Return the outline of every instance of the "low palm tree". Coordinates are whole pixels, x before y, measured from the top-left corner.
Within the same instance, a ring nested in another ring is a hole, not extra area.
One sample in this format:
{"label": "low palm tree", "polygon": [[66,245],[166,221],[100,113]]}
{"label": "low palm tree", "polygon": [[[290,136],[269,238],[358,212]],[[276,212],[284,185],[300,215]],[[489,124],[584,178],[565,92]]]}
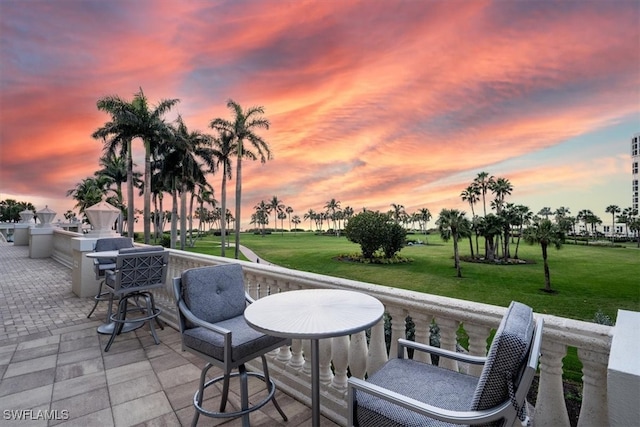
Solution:
{"label": "low palm tree", "polygon": [[470,226],[469,222],[465,217],[465,213],[455,209],[443,209],[440,213],[437,223],[441,236],[444,241],[447,241],[452,238],[453,239],[454,255],[454,265],[456,269],[457,277],[462,277],[458,245],[459,238],[465,236],[470,230]]}
{"label": "low palm tree", "polygon": [[299,224],[302,222],[299,216],[298,215],[294,215],[291,220],[293,222],[295,229],[294,235],[297,235],[297,231],[298,225]]}
{"label": "low palm tree", "polygon": [[89,207],[100,202],[106,197],[109,190],[108,189],[111,183],[111,179],[105,176],[99,176],[97,177],[89,177],[76,184],[76,187],[67,191],[67,196],[71,196],[77,202],[74,207],[78,208],[81,215]]}
{"label": "low palm tree", "polygon": [[462,201],[467,201],[471,207],[472,217],[475,217],[474,206],[479,200],[479,197],[481,193],[480,189],[477,185],[471,184],[464,190],[460,194]]}
{"label": "low palm tree", "polygon": [[532,226],[528,227],[525,231],[524,239],[531,244],[540,244],[542,252],[544,266],[545,284],[544,291],[549,293],[554,292],[551,287],[550,271],[548,261],[548,248],[551,244],[557,248],[555,249],[560,249],[564,240],[564,234],[561,228],[547,219],[543,219],[534,222]]}
{"label": "low palm tree", "polygon": [[274,216],[274,232],[278,231],[277,230],[277,219],[279,219],[279,214],[284,211],[285,205],[274,195],[270,202],[268,204],[270,212],[273,212]]}
{"label": "low palm tree", "polygon": [[611,237],[611,241],[612,245],[613,245],[615,238],[615,224],[616,214],[620,213],[621,211],[620,207],[616,205],[610,205],[606,207],[605,212],[610,213],[612,214],[612,218]]}
{"label": "low palm tree", "polygon": [[306,221],[307,218],[309,220],[310,228],[313,231],[312,221],[316,222],[316,213],[313,209],[309,209],[303,216],[303,217]]}

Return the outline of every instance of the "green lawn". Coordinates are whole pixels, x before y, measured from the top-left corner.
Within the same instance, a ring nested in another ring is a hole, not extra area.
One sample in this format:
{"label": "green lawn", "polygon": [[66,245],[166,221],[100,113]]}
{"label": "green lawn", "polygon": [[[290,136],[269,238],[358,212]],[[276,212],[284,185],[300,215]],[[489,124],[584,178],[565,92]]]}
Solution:
{"label": "green lawn", "polygon": [[[240,243],[250,248],[261,257],[273,263],[290,268],[456,298],[503,306],[507,306],[512,299],[529,305],[537,312],[581,320],[592,321],[596,312],[600,310],[614,320],[618,309],[640,311],[640,250],[630,243],[627,247],[609,247],[566,244],[559,250],[551,247],[549,255],[552,288],[558,294],[549,294],[539,291],[545,285],[540,247],[521,243],[518,257],[535,262],[525,265],[492,265],[473,263],[462,263],[463,278],[454,277],[452,242],[444,243],[438,236],[428,235],[428,244],[404,247],[400,254],[414,261],[406,264],[380,265],[353,263],[335,260],[335,256],[359,252],[359,246],[342,237],[314,235],[310,233],[288,233],[263,236],[243,233]],[[219,255],[219,238],[208,237],[197,241],[194,251]],[[468,239],[461,242],[461,255],[469,255]],[[425,240],[423,235],[409,235],[410,238]],[[232,248],[226,255],[233,257]]]}

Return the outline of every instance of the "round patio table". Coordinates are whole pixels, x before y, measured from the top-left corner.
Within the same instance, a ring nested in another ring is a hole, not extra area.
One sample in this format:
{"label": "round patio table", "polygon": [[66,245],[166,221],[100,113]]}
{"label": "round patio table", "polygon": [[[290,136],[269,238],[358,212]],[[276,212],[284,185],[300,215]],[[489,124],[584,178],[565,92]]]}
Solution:
{"label": "round patio table", "polygon": [[259,331],[272,336],[311,340],[312,426],[320,426],[319,358],[319,339],[341,336],[358,332],[373,326],[382,318],[384,307],[380,301],[373,297],[363,293],[345,290],[325,289],[307,289],[273,294],[255,301],[245,309],[244,316],[248,324]]}

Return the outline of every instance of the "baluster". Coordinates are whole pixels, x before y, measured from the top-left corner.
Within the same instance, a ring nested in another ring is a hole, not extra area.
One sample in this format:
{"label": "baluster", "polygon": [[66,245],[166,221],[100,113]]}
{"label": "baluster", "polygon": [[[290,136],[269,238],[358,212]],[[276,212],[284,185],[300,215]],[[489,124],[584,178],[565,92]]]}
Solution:
{"label": "baluster", "polygon": [[[456,351],[457,340],[456,335],[459,323],[455,320],[444,318],[439,318],[437,321],[440,333],[440,348],[452,351]],[[445,357],[439,357],[439,366],[441,366],[451,370],[458,371],[458,366],[456,361]]]}
{"label": "baluster", "polygon": [[[487,352],[487,339],[491,332],[491,328],[481,325],[465,323],[464,328],[469,337],[469,354],[482,357],[486,356]],[[483,369],[483,365],[474,365],[470,364],[468,367],[468,374],[479,377]]]}
{"label": "baluster", "polygon": [[371,333],[370,337],[369,350],[367,362],[367,371],[370,375],[377,371],[388,359],[386,348],[384,328],[384,319],[381,319],[378,323],[371,328]]}
{"label": "baluster", "polygon": [[[430,345],[430,326],[433,316],[426,313],[416,313],[411,315],[415,325],[415,342]],[[414,351],[413,356],[414,360],[429,364],[431,364],[430,354],[422,351]]]}
{"label": "baluster", "polygon": [[566,354],[567,346],[563,344],[543,339],[539,366],[540,374],[538,392],[536,401],[535,412],[535,425],[548,426],[569,427],[570,423],[564,399],[563,385],[562,380],[562,359]]}
{"label": "baluster", "polygon": [[302,346],[302,340],[298,339],[292,339],[291,349],[292,355],[291,359],[289,361],[289,365],[295,369],[299,369],[304,366],[305,362],[303,355]]}
{"label": "baluster", "polygon": [[356,334],[352,334],[348,351],[348,365],[352,376],[360,379],[364,379],[364,376],[367,370],[367,353],[366,334],[364,330]]}
{"label": "baluster", "polygon": [[341,336],[332,338],[331,347],[331,358],[334,368],[334,376],[332,382],[333,387],[340,390],[346,390],[348,377],[347,375],[347,371],[349,356],[349,342],[350,340],[348,335]]}
{"label": "baluster", "polygon": [[405,316],[403,308],[393,307],[388,310],[391,320],[391,340],[390,345],[389,358],[397,358],[398,351],[398,347],[397,343],[399,338],[406,338],[406,331]]}
{"label": "baluster", "polygon": [[319,339],[319,372],[320,382],[328,384],[331,383],[333,377],[333,373],[331,369],[331,339]]}
{"label": "baluster", "polygon": [[302,341],[302,346],[304,358],[304,365],[301,371],[309,376],[311,375],[311,345],[310,340],[306,339]]}
{"label": "baluster", "polygon": [[578,423],[578,427],[603,426],[609,424],[608,414],[607,391],[607,370],[609,355],[594,351],[578,348],[578,355],[583,365],[583,380],[582,403]]}

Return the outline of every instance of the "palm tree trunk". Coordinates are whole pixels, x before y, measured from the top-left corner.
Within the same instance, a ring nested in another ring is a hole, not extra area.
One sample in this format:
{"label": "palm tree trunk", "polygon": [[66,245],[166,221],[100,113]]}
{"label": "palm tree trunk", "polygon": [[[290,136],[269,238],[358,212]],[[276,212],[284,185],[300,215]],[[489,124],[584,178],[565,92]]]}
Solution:
{"label": "palm tree trunk", "polygon": [[235,259],[239,259],[240,234],[241,218],[241,171],[243,147],[242,146],[242,141],[241,138],[238,142],[238,148],[237,146],[238,154],[237,166],[236,179],[236,189],[235,212],[236,221],[235,228],[235,251],[234,255]]}
{"label": "palm tree trunk", "polygon": [[144,187],[144,199],[143,216],[144,238],[144,243],[149,245],[150,239],[150,224],[151,186],[151,150],[150,141],[144,141],[145,151]]}
{"label": "palm tree trunk", "polygon": [[189,232],[189,247],[193,247],[194,245],[193,232],[192,234],[193,226],[193,208],[195,196],[195,192],[191,194],[190,202],[189,211],[188,209],[189,217],[189,224],[188,228]]}
{"label": "palm tree trunk", "polygon": [[550,272],[547,257],[547,245],[543,243],[541,243],[543,258],[544,264],[545,286],[545,291],[550,292],[551,290],[550,276]]}
{"label": "palm tree trunk", "polygon": [[174,181],[172,192],[173,199],[172,204],[171,227],[170,247],[175,250],[177,238],[177,228],[178,206],[178,193],[176,188],[176,184]]}
{"label": "palm tree trunk", "polygon": [[226,166],[225,162],[222,173],[223,174],[221,186],[221,209],[222,215],[220,223],[221,235],[221,256],[225,258],[226,234],[226,179],[227,175]]}
{"label": "palm tree trunk", "polygon": [[182,183],[180,191],[180,249],[183,250],[185,249],[186,240],[187,224],[186,219],[187,221],[186,215],[187,217],[186,198],[187,188],[185,183]]}
{"label": "palm tree trunk", "polygon": [[457,277],[462,277],[460,262],[459,257],[458,238],[456,234],[455,233],[453,237],[454,255],[454,259]]}
{"label": "palm tree trunk", "polygon": [[128,197],[127,206],[127,236],[133,239],[134,237],[134,224],[135,220],[134,213],[134,196],[133,173],[133,169],[132,146],[131,140],[127,140],[127,199]]}

